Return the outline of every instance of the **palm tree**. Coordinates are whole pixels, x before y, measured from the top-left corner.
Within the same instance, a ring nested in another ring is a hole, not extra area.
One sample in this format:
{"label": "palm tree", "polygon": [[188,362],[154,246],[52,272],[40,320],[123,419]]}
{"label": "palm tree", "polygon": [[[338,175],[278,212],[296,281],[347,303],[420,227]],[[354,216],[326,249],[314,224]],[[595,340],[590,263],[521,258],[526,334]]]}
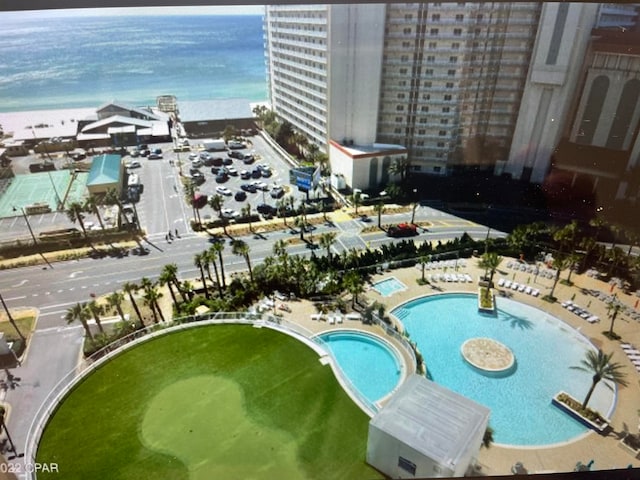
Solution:
{"label": "palm tree", "polygon": [[169,265],[165,265],[162,270],[159,276],[158,280],[161,285],[165,285],[167,286],[173,301],[175,308],[179,305],[175,294],[173,288],[174,283],[174,278],[171,272],[166,268]]}
{"label": "palm tree", "polygon": [[276,203],[276,208],[278,212],[279,215],[282,216],[284,223],[285,228],[287,228],[288,227],[287,222],[287,217],[286,212],[287,202],[286,198],[280,198]]}
{"label": "palm tree", "polygon": [[124,300],[124,294],[115,290],[114,292],[110,294],[106,297],[107,305],[111,308],[115,308],[118,314],[123,321],[125,317],[122,308],[122,304]]}
{"label": "palm tree", "polygon": [[394,162],[389,165],[388,169],[388,173],[392,175],[400,177],[400,184],[404,186],[406,181],[407,176],[410,166],[410,162],[407,157],[402,157],[394,160]]}
{"label": "palm tree", "polygon": [[95,214],[101,227],[101,230],[104,232],[105,228],[99,209],[99,204],[97,199],[95,195],[90,194],[85,201],[83,207],[86,212]]}
{"label": "palm tree", "polygon": [[549,294],[549,298],[553,298],[555,289],[559,280],[561,271],[568,267],[570,262],[569,257],[559,251],[554,257],[553,262],[553,267],[556,271],[552,288]]}
{"label": "palm tree", "polygon": [[134,283],[130,282],[125,282],[122,287],[124,292],[129,296],[130,303],[131,303],[141,325],[145,325],[144,324],[141,313],[138,306],[136,302],[133,294],[139,290],[139,286]]}
{"label": "palm tree", "polygon": [[566,280],[567,284],[572,285],[571,280],[571,276],[573,272],[574,268],[579,262],[580,258],[579,254],[575,252],[570,252],[567,258],[569,272]]}
{"label": "palm tree", "polygon": [[378,228],[381,229],[381,216],[385,211],[385,206],[384,202],[381,201],[375,205],[374,209],[377,214],[378,222]]}
{"label": "palm tree", "polygon": [[210,248],[206,253],[206,259],[207,265],[212,263],[214,270],[216,283],[220,297],[224,296],[223,295],[222,286],[220,280],[220,278],[216,261],[216,252],[212,249],[214,248]]}
{"label": "palm tree", "polygon": [[224,249],[224,244],[220,242],[216,242],[210,247],[210,251],[215,252],[218,257],[220,268],[220,277],[223,288],[226,288],[226,283],[224,267],[224,263],[222,253]]}
{"label": "palm tree", "polygon": [[205,296],[208,300],[210,298],[206,282],[206,279],[204,269],[204,265],[205,261],[208,262],[206,251],[204,252],[198,253],[194,255],[194,265],[199,269],[200,273],[201,280],[204,290]]}
{"label": "palm tree", "polygon": [[424,284],[425,280],[425,268],[426,264],[430,262],[432,257],[430,256],[432,255],[427,255],[425,256],[421,256],[419,260],[421,267],[421,280]]}
{"label": "palm tree", "polygon": [[101,333],[104,334],[104,330],[101,324],[100,317],[104,312],[104,306],[100,305],[94,300],[93,300],[87,304],[86,307],[92,316]]}
{"label": "palm tree", "polygon": [[89,313],[86,308],[84,304],[76,303],[73,307],[68,308],[64,318],[68,324],[70,324],[77,320],[81,323],[85,331],[87,337],[93,342],[93,336],[88,325],[87,321],[89,317]]}
{"label": "palm tree", "polygon": [[104,203],[108,205],[117,205],[118,209],[118,227],[120,227],[122,223],[123,213],[123,206],[119,198],[117,191],[114,189],[109,189],[105,195],[104,199]]}
{"label": "palm tree", "polygon": [[306,223],[304,219],[304,217],[300,216],[295,218],[295,226],[299,229],[300,239],[300,240],[304,241],[304,232]]}
{"label": "palm tree", "polygon": [[164,323],[165,319],[159,306],[158,301],[163,295],[158,290],[155,284],[145,284],[144,288],[145,292],[143,296],[145,304],[151,308],[152,314],[154,318],[154,323],[159,323],[158,314]]}
{"label": "palm tree", "polygon": [[326,249],[327,253],[327,257],[330,262],[332,257],[331,252],[331,246],[335,243],[337,236],[336,232],[325,232],[320,235],[319,242],[320,246]]}
{"label": "palm tree", "polygon": [[216,211],[220,219],[221,219],[224,233],[227,234],[227,219],[223,216],[222,211],[224,204],[225,198],[218,194],[209,197],[208,204],[212,209]]}
{"label": "palm tree", "polygon": [[253,276],[251,264],[249,255],[250,251],[249,245],[245,242],[241,240],[235,240],[232,247],[232,252],[236,255],[244,257],[248,267],[251,282],[253,283]]}
{"label": "palm tree", "polygon": [[361,203],[361,199],[362,199],[360,191],[356,191],[352,196],[352,200],[355,208],[355,212],[354,212],[357,217],[358,214],[358,207]]}
{"label": "palm tree", "polygon": [[488,425],[483,436],[482,444],[481,446],[488,449],[492,445],[494,441],[494,436],[493,438],[494,431],[492,427]]}
{"label": "palm tree", "polygon": [[248,219],[249,226],[249,230],[251,233],[252,229],[251,218],[251,205],[248,201],[245,206],[241,208],[241,215],[246,218]]}
{"label": "palm tree", "polygon": [[[587,405],[596,386],[602,380],[609,381],[617,385],[626,386],[625,374],[621,370],[623,365],[610,361],[614,353],[606,354],[600,349],[596,352],[593,350],[588,350],[585,358],[581,361],[579,366],[571,366],[570,368],[586,372],[592,375],[592,384],[582,404],[582,408],[586,409]],[[605,383],[606,386],[611,389],[609,385]]]}
{"label": "palm tree", "polygon": [[610,325],[609,334],[611,337],[613,334],[613,329],[614,323],[618,315],[622,308],[622,305],[616,300],[612,300],[614,301],[609,302],[607,306],[607,310],[611,321]]}
{"label": "palm tree", "polygon": [[189,300],[193,300],[193,292],[194,288],[193,283],[188,280],[186,280],[181,283],[181,289],[186,293],[189,298]]}
{"label": "palm tree", "polygon": [[74,201],[69,204],[66,211],[68,217],[73,223],[78,222],[82,230],[84,237],[88,240],[88,235],[84,223],[83,216],[84,210],[83,206],[80,202]]}
{"label": "palm tree", "polygon": [[483,254],[478,264],[479,267],[485,269],[485,279],[488,271],[489,275],[489,286],[493,286],[493,278],[495,273],[503,259],[504,258],[500,256],[494,252],[488,252]]}
{"label": "palm tree", "polygon": [[344,276],[343,281],[343,285],[346,290],[352,295],[352,308],[355,308],[355,304],[358,300],[358,295],[364,292],[364,280],[360,274],[356,271],[350,271]]}

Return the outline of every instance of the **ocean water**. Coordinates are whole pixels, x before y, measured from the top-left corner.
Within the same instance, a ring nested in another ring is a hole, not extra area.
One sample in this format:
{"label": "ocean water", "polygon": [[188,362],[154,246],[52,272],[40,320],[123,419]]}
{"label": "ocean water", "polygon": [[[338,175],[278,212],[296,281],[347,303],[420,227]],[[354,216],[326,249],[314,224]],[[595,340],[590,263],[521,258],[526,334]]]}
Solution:
{"label": "ocean water", "polygon": [[252,101],[261,101],[267,98],[266,74],[263,45],[262,17],[250,15],[224,16],[134,16],[37,18],[13,15],[0,24],[0,111],[4,112],[70,108],[93,107],[115,100],[137,106],[154,105],[157,95],[174,94],[181,100],[202,100],[232,98],[246,98]]}

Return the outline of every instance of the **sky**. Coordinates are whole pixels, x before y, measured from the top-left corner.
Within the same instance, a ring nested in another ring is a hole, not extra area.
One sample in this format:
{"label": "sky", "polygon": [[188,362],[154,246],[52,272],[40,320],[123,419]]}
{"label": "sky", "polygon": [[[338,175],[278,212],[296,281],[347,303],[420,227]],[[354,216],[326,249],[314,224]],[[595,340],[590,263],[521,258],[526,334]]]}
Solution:
{"label": "sky", "polygon": [[48,10],[32,11],[0,12],[0,24],[3,18],[10,20],[13,16],[37,18],[67,17],[80,16],[114,16],[137,15],[262,15],[264,12],[264,7],[259,5],[251,5],[247,6],[192,6],[170,7],[140,7],[118,8],[74,9]]}

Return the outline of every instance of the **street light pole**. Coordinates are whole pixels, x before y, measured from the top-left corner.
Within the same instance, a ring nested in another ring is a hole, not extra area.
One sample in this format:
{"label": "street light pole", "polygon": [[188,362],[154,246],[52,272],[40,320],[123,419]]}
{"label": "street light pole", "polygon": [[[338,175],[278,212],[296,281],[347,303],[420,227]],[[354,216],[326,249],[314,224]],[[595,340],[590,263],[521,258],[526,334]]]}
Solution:
{"label": "street light pole", "polygon": [[2,294],[0,294],[0,301],[7,315],[9,321],[16,331],[23,342],[26,342],[26,338],[24,336],[18,328],[16,323],[11,314],[2,296]]}
{"label": "street light pole", "polygon": [[[31,226],[25,211],[23,207],[20,207],[21,212],[33,240],[35,246],[36,245],[39,244],[38,243]],[[17,212],[17,209],[14,205],[13,210]]]}

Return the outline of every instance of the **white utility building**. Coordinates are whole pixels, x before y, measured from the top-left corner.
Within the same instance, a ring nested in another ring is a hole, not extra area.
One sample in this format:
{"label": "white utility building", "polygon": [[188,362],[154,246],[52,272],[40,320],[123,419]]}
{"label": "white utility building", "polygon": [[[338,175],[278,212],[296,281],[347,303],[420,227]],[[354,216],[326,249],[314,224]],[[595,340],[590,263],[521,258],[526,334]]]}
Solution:
{"label": "white utility building", "polygon": [[464,476],[473,464],[479,452],[490,415],[490,409],[424,378],[415,374],[408,378],[390,400],[370,421],[367,450],[367,462],[386,475],[393,479],[459,477]]}

